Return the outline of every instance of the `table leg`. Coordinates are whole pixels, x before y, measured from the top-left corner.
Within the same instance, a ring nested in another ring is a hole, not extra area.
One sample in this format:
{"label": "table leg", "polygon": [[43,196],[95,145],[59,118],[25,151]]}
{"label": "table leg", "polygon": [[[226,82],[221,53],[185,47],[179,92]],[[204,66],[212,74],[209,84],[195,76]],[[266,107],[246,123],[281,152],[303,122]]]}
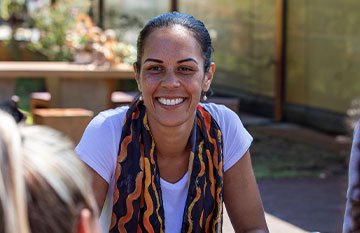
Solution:
{"label": "table leg", "polygon": [[51,107],[60,107],[61,105],[61,95],[59,87],[60,79],[56,77],[47,77],[45,79],[47,91],[51,94]]}

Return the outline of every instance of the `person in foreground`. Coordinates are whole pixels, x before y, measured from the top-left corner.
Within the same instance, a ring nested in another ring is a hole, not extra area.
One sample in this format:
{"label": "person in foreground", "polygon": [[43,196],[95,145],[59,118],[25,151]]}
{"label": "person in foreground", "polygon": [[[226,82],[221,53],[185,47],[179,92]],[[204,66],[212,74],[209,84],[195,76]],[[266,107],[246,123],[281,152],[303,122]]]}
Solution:
{"label": "person in foreground", "polygon": [[7,113],[0,111],[0,158],[1,162],[0,185],[0,233],[49,233],[100,233],[96,203],[91,188],[87,171],[84,165],[74,153],[72,143],[58,131],[42,126],[26,126],[18,127],[13,118]]}
{"label": "person in foreground", "polygon": [[25,182],[22,172],[22,163],[20,151],[21,145],[21,140],[19,134],[19,130],[13,117],[0,109],[0,233],[12,233],[16,232],[25,233],[30,233],[27,217],[26,201]]}
{"label": "person in foreground", "polygon": [[344,217],[343,229],[343,233],[358,232],[360,231],[360,119],[356,125],[354,129],[352,146],[350,156],[348,176],[348,184],[347,199]]}
{"label": "person in foreground", "polygon": [[86,168],[82,162],[74,153],[72,142],[60,132],[50,128],[42,126],[29,126],[20,128],[23,144],[23,154],[24,174],[27,191],[27,201],[29,225],[32,233],[101,233],[98,221],[98,210],[94,196],[91,187],[91,181]]}
{"label": "person in foreground", "polygon": [[102,211],[100,218],[104,231],[119,232],[222,232],[223,201],[224,201],[232,224],[236,232],[268,232],[261,200],[252,168],[249,150],[252,139],[236,114],[224,106],[210,103],[199,103],[209,89],[215,70],[215,64],[211,61],[212,47],[210,36],[203,23],[192,16],[175,12],[160,15],[150,20],[141,31],[137,43],[137,60],[134,65],[136,79],[141,96],[129,107],[121,107],[102,112],[92,120],[76,148],[76,152],[89,167],[93,175],[93,186],[98,204]]}

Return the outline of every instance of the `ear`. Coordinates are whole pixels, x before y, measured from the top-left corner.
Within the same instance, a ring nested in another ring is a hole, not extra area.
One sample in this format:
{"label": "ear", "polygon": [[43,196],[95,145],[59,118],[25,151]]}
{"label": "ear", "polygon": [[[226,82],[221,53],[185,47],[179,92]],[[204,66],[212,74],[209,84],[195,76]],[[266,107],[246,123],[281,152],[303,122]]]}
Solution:
{"label": "ear", "polygon": [[139,65],[135,62],[133,65],[135,76],[135,80],[136,80],[139,92],[142,92],[140,81],[140,67],[137,66]]}
{"label": "ear", "polygon": [[96,233],[100,232],[100,229],[98,220],[92,216],[92,214],[89,209],[85,208],[81,210],[78,222],[77,231],[76,233]]}
{"label": "ear", "polygon": [[203,83],[203,87],[202,91],[207,92],[209,90],[212,80],[213,80],[213,76],[215,72],[216,66],[214,62],[213,61],[210,65],[209,71],[205,73],[205,77]]}

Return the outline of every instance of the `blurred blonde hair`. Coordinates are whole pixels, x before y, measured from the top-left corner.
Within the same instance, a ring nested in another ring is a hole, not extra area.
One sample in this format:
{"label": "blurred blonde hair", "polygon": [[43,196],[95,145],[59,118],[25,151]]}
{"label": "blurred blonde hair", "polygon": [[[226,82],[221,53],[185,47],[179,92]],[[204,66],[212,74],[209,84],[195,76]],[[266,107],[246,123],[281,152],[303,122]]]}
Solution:
{"label": "blurred blonde hair", "polygon": [[28,200],[29,222],[32,233],[71,233],[75,232],[78,225],[81,210],[85,208],[89,209],[93,216],[95,221],[97,221],[98,214],[94,196],[90,184],[90,177],[87,172],[86,168],[80,159],[75,155],[71,141],[58,131],[42,126],[28,126],[20,129],[23,140],[23,156],[25,172],[25,177],[28,194]]}
{"label": "blurred blonde hair", "polygon": [[0,110],[0,189],[0,232],[11,233],[18,232],[25,233],[29,233],[28,225],[26,203],[25,188],[22,170],[22,165],[20,155],[21,145],[21,141],[18,128],[13,117],[6,113]]}

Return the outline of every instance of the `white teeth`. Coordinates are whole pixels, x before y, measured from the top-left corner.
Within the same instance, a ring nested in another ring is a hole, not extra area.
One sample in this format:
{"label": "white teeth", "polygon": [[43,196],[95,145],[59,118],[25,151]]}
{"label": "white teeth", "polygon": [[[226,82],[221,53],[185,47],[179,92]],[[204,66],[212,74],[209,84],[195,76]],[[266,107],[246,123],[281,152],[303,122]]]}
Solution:
{"label": "white teeth", "polygon": [[184,100],[184,98],[169,99],[163,98],[158,98],[158,101],[162,104],[171,106],[179,104],[183,102]]}

